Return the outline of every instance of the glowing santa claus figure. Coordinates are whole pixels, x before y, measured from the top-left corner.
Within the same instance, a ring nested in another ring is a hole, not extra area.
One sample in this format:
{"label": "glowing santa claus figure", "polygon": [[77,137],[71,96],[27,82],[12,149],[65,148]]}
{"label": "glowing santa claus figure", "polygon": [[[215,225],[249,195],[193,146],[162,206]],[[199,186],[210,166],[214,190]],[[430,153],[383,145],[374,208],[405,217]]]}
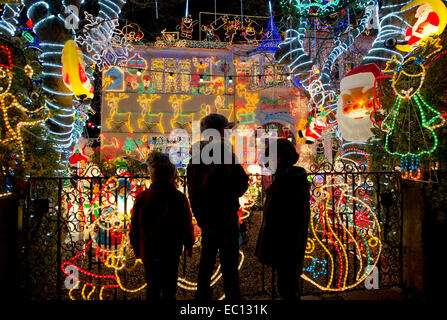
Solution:
{"label": "glowing santa claus figure", "polygon": [[344,140],[355,142],[365,142],[372,134],[371,130],[372,124],[369,116],[374,109],[374,87],[375,79],[383,74],[377,65],[373,64],[366,64],[353,69],[340,81],[340,94],[337,105],[337,117],[339,130]]}
{"label": "glowing santa claus figure", "polygon": [[413,50],[417,46],[419,41],[433,33],[437,32],[439,28],[440,19],[437,13],[433,11],[432,7],[428,4],[423,4],[418,7],[415,16],[418,19],[415,24],[406,31],[406,35],[405,39]]}
{"label": "glowing santa claus figure", "polygon": [[309,126],[303,131],[300,130],[298,133],[301,138],[305,137],[306,141],[305,139],[306,144],[311,144],[316,143],[314,142],[322,137],[322,132],[326,127],[326,119],[327,118],[318,116],[316,117],[310,117],[309,120]]}

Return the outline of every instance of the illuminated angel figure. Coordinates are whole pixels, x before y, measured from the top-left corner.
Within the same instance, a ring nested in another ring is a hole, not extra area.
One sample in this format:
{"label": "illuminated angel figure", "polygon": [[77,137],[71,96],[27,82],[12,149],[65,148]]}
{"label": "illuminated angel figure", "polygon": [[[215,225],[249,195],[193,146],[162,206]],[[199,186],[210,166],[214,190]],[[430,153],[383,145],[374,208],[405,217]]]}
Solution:
{"label": "illuminated angel figure", "polygon": [[[13,73],[9,70],[3,67],[0,67],[0,112],[1,116],[0,137],[0,145],[14,144],[20,153],[21,162],[25,160],[25,154],[23,145],[22,128],[36,125],[44,121],[49,118],[44,113],[48,109],[44,106],[32,111],[19,104],[15,96],[8,91],[10,91],[13,77]],[[33,118],[29,118],[31,114]],[[22,121],[25,119],[30,121]]]}
{"label": "illuminated angel figure", "polygon": [[427,64],[436,53],[440,51],[442,47],[439,44],[439,39],[429,39],[423,43],[425,54],[418,55],[414,54],[407,59],[402,63],[398,62],[395,55],[386,65],[385,73],[392,72],[392,87],[397,96],[394,104],[391,110],[382,122],[382,129],[387,132],[385,143],[385,148],[387,152],[393,155],[398,155],[402,157],[414,156],[416,157],[432,153],[437,148],[438,140],[434,130],[445,123],[439,111],[429,105],[421,96],[420,91],[423,85],[426,72],[424,64]]}
{"label": "illuminated angel figure", "polygon": [[176,29],[181,31],[180,36],[184,38],[191,39],[192,39],[193,30],[195,25],[198,23],[197,21],[192,19],[191,15],[187,15],[189,16],[182,17],[182,22],[178,25],[177,25]]}

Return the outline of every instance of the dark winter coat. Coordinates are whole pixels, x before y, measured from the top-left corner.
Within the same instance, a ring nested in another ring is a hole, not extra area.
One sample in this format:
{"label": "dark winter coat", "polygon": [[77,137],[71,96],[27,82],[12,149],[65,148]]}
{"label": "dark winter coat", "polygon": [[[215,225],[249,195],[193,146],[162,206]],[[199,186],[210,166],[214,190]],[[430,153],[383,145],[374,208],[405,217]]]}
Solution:
{"label": "dark winter coat", "polygon": [[289,167],[284,169],[279,168],[273,178],[272,184],[267,190],[263,213],[263,219],[258,238],[255,254],[260,260],[264,264],[276,267],[285,264],[293,264],[301,268],[303,260],[307,239],[308,228],[310,216],[310,197],[309,184],[305,170],[300,167]]}
{"label": "dark winter coat", "polygon": [[193,233],[192,216],[187,198],[171,184],[167,183],[154,182],[148,189],[140,193],[137,197],[133,208],[129,235],[131,244],[137,258],[142,258],[143,261],[148,258],[159,257],[167,254],[180,255],[182,251],[183,244],[187,250],[193,246]]}
{"label": "dark winter coat", "polygon": [[[190,162],[187,168],[187,178],[188,194],[192,210],[199,226],[203,233],[218,233],[222,232],[229,233],[238,233],[238,211],[240,206],[239,199],[247,190],[249,178],[240,164],[235,164],[235,155],[232,153],[233,164],[194,164]],[[200,144],[202,148],[207,143],[202,141]]]}

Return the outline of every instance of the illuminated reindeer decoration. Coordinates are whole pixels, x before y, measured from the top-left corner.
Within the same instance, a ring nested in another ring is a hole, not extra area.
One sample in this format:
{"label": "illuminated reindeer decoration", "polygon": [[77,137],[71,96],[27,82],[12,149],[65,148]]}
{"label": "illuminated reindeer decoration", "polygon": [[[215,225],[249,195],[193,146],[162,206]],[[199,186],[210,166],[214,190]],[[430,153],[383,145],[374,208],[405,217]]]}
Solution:
{"label": "illuminated reindeer decoration", "polygon": [[247,124],[250,123],[254,123],[256,115],[255,111],[256,107],[260,100],[257,92],[251,93],[247,91],[245,84],[240,83],[236,86],[239,96],[244,97],[246,102],[245,104],[241,103],[237,103],[236,108],[236,117],[239,122]]}
{"label": "illuminated reindeer decoration", "polygon": [[191,97],[187,95],[172,95],[168,100],[171,104],[174,111],[174,117],[170,121],[172,129],[176,129],[176,125],[182,129],[189,125],[192,129],[192,122],[194,119],[194,114],[192,113],[185,114],[183,111],[183,103],[186,101],[191,100]]}
{"label": "illuminated reindeer decoration", "polygon": [[151,131],[154,126],[158,126],[161,133],[164,133],[164,129],[162,123],[163,113],[159,112],[151,112],[152,107],[152,103],[157,100],[160,99],[160,95],[154,94],[147,95],[143,94],[138,97],[137,101],[140,105],[142,109],[140,117],[137,122],[140,129],[142,129],[144,124],[148,131]]}
{"label": "illuminated reindeer decoration", "polygon": [[[125,125],[128,129],[130,133],[133,133],[133,129],[130,122],[131,112],[127,112],[125,113],[119,112],[119,101],[129,98],[129,95],[124,93],[120,93],[117,95],[113,93],[108,93],[105,98],[105,102],[106,101],[110,109],[110,116],[106,120],[107,127],[110,129],[118,129]],[[121,118],[126,117],[126,120],[122,121]]]}

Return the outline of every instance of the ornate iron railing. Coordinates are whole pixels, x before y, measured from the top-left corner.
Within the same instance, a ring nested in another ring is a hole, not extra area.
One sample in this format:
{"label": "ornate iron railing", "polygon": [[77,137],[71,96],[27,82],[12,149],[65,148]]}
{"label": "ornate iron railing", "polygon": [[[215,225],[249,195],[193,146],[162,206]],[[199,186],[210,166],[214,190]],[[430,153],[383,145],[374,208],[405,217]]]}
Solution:
{"label": "ornate iron railing", "polygon": [[[143,266],[135,260],[127,236],[130,213],[136,194],[149,186],[149,177],[132,177],[128,176],[108,177],[33,178],[29,180],[29,192],[25,204],[22,255],[22,286],[28,299],[145,299]],[[365,288],[365,283],[373,285],[378,278],[379,287],[400,285],[402,277],[402,208],[401,181],[398,172],[365,172],[356,165],[348,161],[340,161],[334,165],[325,164],[310,167],[309,178],[312,182],[312,217],[302,279],[302,294],[316,294],[326,291],[339,291]],[[193,259],[182,258],[179,285],[181,298],[192,298],[194,293],[199,251],[195,252]],[[246,231],[254,226],[254,220],[260,220],[261,214],[256,215],[242,212]],[[275,294],[274,282],[268,289],[267,274],[262,273],[262,291]],[[250,258],[254,253],[241,251],[241,260]],[[186,178],[181,178],[180,189],[186,193]],[[257,231],[245,233],[245,237],[257,237]],[[213,279],[215,283],[220,277],[217,272]],[[262,197],[264,193],[261,189],[257,196]],[[258,292],[253,292],[252,296],[263,295]],[[241,282],[252,280],[241,277]]]}

